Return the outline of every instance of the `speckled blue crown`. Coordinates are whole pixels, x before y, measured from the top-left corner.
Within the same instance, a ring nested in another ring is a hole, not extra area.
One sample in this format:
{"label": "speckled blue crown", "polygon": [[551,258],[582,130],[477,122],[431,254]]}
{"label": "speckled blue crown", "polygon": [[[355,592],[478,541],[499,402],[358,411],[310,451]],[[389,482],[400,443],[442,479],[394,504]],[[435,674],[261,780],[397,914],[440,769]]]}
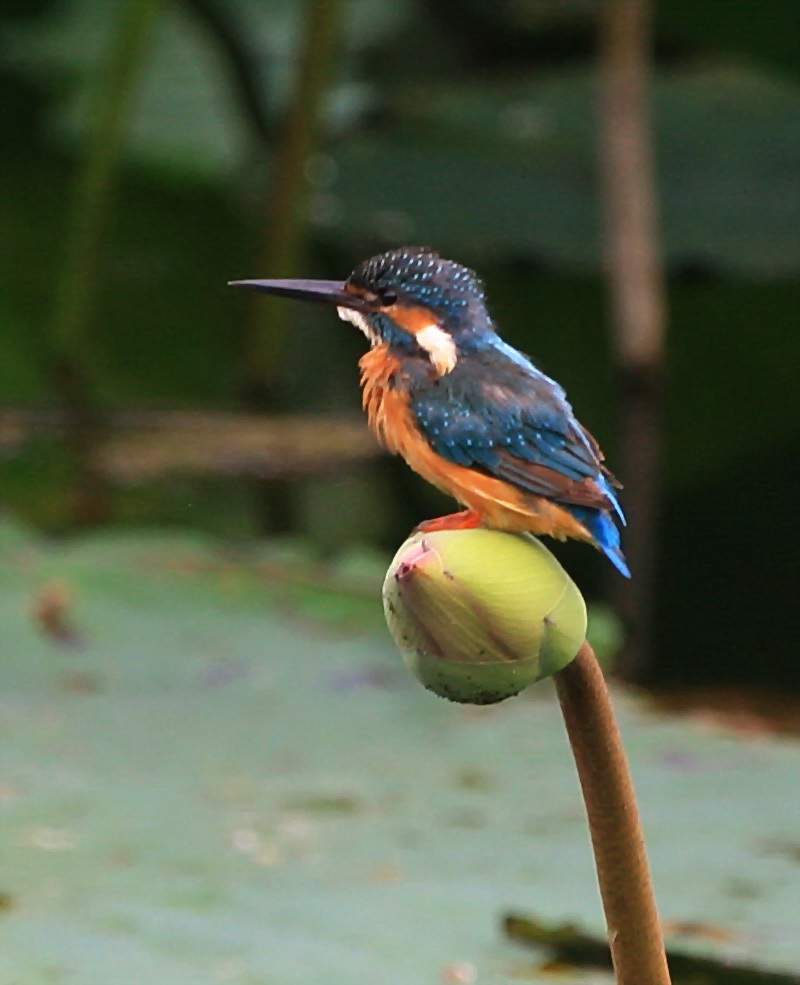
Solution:
{"label": "speckled blue crown", "polygon": [[425,247],[404,247],[375,256],[359,265],[349,277],[349,283],[359,288],[368,290],[386,298],[389,304],[392,295],[402,302],[423,306],[443,316],[456,317],[469,306],[484,303],[484,287],[474,271],[456,262],[443,259],[436,253]]}

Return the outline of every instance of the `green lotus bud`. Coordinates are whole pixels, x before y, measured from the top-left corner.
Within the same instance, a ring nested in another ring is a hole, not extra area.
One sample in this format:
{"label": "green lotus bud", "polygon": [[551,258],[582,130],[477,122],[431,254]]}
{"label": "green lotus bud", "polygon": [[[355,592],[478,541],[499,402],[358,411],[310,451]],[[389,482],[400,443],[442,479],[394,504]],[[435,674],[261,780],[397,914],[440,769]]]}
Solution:
{"label": "green lotus bud", "polygon": [[532,683],[559,671],[575,657],[586,636],[586,609],[582,595],[554,556],[534,537],[482,529],[417,532],[403,544],[390,565],[383,587],[384,608],[389,628],[409,668],[425,687],[442,697],[462,703],[489,704],[513,696]]}

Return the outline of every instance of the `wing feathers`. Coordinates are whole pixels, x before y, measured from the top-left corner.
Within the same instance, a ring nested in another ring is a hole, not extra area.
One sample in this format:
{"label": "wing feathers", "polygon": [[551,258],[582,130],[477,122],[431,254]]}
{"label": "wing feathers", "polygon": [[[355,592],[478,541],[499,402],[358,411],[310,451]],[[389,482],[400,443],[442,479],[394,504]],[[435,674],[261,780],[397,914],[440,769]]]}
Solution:
{"label": "wing feathers", "polygon": [[453,372],[435,381],[417,378],[409,388],[410,407],[420,429],[436,452],[449,461],[508,481],[524,492],[579,506],[616,512],[620,511],[612,488],[619,485],[602,464],[603,456],[595,439],[577,422],[562,389],[522,357],[512,360],[504,343],[500,348],[491,346],[472,353],[461,353]]}
{"label": "wing feathers", "polygon": [[605,510],[613,510],[613,503],[594,479],[587,477],[578,480],[571,478],[548,466],[521,460],[501,451],[496,465],[491,471],[495,475],[512,483],[527,492],[567,503],[592,507]]}

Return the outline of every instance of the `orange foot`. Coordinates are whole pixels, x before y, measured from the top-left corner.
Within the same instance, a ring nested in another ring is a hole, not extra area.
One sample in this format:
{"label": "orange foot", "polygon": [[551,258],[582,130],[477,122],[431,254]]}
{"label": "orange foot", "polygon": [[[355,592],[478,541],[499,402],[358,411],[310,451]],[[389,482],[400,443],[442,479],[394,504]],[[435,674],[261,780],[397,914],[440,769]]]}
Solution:
{"label": "orange foot", "polygon": [[482,527],[482,518],[480,514],[470,509],[422,522],[414,528],[414,532],[424,532],[428,533],[437,531],[448,530],[471,529]]}

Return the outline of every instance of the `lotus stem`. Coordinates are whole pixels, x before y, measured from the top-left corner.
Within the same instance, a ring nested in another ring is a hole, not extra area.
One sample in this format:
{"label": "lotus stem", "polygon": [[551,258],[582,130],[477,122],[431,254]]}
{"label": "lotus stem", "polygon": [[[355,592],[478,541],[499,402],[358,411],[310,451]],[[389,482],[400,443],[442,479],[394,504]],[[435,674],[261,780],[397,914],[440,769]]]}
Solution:
{"label": "lotus stem", "polygon": [[627,760],[605,680],[591,646],[585,641],[575,659],[554,676],[568,735],[576,763],[588,817],[600,890],[606,917],[609,942],[618,985],[670,985],[670,978],[636,799]]}

